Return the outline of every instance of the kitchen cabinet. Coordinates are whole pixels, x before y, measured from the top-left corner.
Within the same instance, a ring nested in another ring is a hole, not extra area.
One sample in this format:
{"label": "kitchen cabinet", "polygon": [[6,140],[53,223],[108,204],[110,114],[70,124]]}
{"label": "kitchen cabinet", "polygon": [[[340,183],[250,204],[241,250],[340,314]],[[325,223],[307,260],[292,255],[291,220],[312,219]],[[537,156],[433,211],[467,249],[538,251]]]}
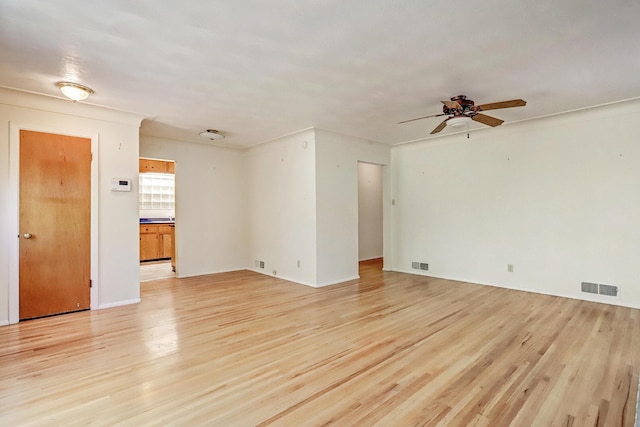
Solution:
{"label": "kitchen cabinet", "polygon": [[173,225],[170,225],[171,229],[171,238],[172,242],[171,249],[171,261],[172,271],[176,272],[176,252],[175,247],[176,249],[175,238],[175,224],[171,224]]}
{"label": "kitchen cabinet", "polygon": [[140,260],[142,261],[158,259],[160,258],[159,256],[158,235],[157,233],[149,234],[151,233],[140,233]]}
{"label": "kitchen cabinet", "polygon": [[169,225],[160,225],[159,230],[160,245],[159,247],[161,258],[171,258],[173,242],[171,228]]}
{"label": "kitchen cabinet", "polygon": [[173,251],[173,236],[171,224],[140,224],[140,260],[145,261],[161,259],[171,259]]}
{"label": "kitchen cabinet", "polygon": [[160,173],[175,173],[175,163],[171,161],[166,161],[149,159],[139,158],[139,173],[147,173],[151,172]]}

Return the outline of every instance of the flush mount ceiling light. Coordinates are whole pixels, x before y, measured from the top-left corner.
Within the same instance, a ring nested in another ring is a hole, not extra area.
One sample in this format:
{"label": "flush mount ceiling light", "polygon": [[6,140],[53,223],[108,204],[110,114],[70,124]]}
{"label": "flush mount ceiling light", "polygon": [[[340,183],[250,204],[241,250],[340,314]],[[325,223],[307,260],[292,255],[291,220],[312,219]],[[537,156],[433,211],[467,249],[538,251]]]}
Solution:
{"label": "flush mount ceiling light", "polygon": [[81,101],[85,99],[90,95],[95,92],[90,88],[80,84],[71,82],[57,82],[56,85],[66,97],[74,101]]}
{"label": "flush mount ceiling light", "polygon": [[207,129],[206,131],[199,133],[200,136],[207,139],[214,140],[221,140],[225,138],[226,137],[217,130],[213,129]]}
{"label": "flush mount ceiling light", "polygon": [[447,126],[457,129],[467,126],[472,120],[470,117],[466,116],[458,116],[450,118],[447,122]]}

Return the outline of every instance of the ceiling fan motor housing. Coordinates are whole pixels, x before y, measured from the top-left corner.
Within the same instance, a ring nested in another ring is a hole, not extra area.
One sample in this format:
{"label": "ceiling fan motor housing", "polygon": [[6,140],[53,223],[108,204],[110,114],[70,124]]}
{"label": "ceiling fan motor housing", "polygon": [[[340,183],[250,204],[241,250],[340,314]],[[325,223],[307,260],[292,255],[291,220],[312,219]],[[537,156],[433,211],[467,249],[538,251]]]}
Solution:
{"label": "ceiling fan motor housing", "polygon": [[456,116],[461,116],[463,115],[471,117],[477,113],[476,109],[474,108],[475,104],[473,100],[467,99],[466,95],[460,95],[450,98],[452,103],[443,104],[443,112],[446,114]]}

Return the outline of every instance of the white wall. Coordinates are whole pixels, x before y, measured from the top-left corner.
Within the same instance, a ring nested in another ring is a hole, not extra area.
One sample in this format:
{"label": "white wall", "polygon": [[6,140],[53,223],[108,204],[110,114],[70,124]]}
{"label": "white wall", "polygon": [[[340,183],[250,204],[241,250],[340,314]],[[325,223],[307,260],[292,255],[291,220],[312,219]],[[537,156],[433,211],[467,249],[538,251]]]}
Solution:
{"label": "white wall", "polygon": [[243,153],[237,150],[201,144],[141,135],[140,140],[140,157],[175,160],[176,196],[176,245],[177,277],[186,277],[242,269],[248,265],[248,233],[246,225],[248,221],[247,206],[247,173]]}
{"label": "white wall", "polygon": [[140,218],[162,218],[175,217],[175,209],[140,209],[139,214]]}
{"label": "white wall", "polygon": [[[411,272],[411,261],[429,262],[429,275],[635,307],[640,306],[640,101],[634,101],[543,119],[474,132],[468,140],[465,135],[454,135],[437,140],[397,147],[392,150],[392,190],[395,201],[393,216],[394,240],[394,270]],[[582,280],[619,286],[619,297],[592,296],[579,291]],[[514,273],[507,273],[507,264],[514,264]]]}
{"label": "white wall", "polygon": [[[383,165],[390,163],[390,146],[322,130],[316,128],[316,170],[317,262],[317,286],[322,286],[358,278],[358,161]],[[388,195],[383,194],[383,199],[388,200]]]}
{"label": "white wall", "polygon": [[99,150],[93,153],[93,169],[99,171],[93,176],[99,181],[93,185],[98,189],[96,208],[98,213],[92,219],[95,238],[91,244],[98,252],[92,254],[92,279],[95,285],[91,295],[92,308],[120,305],[139,301],[138,236],[138,206],[137,193],[116,193],[110,191],[110,178],[115,177],[136,179],[138,166],[138,134],[141,117],[72,102],[4,89],[0,89],[0,238],[0,325],[17,320],[17,307],[10,300],[10,289],[18,280],[10,274],[17,269],[16,236],[18,232],[18,212],[17,185],[10,177],[17,176],[16,151],[19,143],[18,130],[25,129],[92,138],[96,141]]}
{"label": "white wall", "polygon": [[[250,269],[270,275],[276,270],[276,276],[312,286],[323,286],[358,278],[358,161],[382,164],[389,164],[390,146],[316,129],[309,129],[253,147],[247,151],[249,182]],[[254,260],[265,261],[265,269],[255,268]]]}
{"label": "white wall", "polygon": [[[248,220],[250,256],[248,267],[256,271],[271,275],[276,271],[275,276],[313,286],[316,282],[316,223],[314,131],[309,129],[256,146],[247,151],[248,172],[249,222]],[[254,260],[265,261],[264,269],[255,267]]]}
{"label": "white wall", "polygon": [[382,165],[359,162],[358,165],[358,235],[359,261],[379,258],[383,256],[383,201],[382,196],[383,192]]}

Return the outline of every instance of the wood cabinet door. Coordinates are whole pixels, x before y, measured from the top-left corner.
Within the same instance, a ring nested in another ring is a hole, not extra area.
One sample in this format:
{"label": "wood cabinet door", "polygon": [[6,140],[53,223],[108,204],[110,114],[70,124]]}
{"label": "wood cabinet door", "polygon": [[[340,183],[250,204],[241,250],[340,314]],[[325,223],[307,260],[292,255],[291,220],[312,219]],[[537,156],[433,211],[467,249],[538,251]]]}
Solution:
{"label": "wood cabinet door", "polygon": [[170,258],[172,253],[172,245],[173,247],[172,237],[170,233],[166,234],[161,234],[161,246],[162,244],[161,258]]}
{"label": "wood cabinet door", "polygon": [[139,166],[140,172],[162,172],[162,170],[158,170],[157,165],[157,161],[149,159],[139,159]]}
{"label": "wood cabinet door", "polygon": [[91,165],[91,139],[21,130],[20,135],[20,174],[19,207],[20,211],[19,284],[19,319],[26,319],[86,309],[90,308],[90,263]]}
{"label": "wood cabinet door", "polygon": [[140,233],[140,259],[141,261],[157,259],[159,258],[159,248],[158,233]]}
{"label": "wood cabinet door", "polygon": [[147,159],[139,159],[139,172],[143,173],[148,172],[149,172],[149,164]]}
{"label": "wood cabinet door", "polygon": [[175,224],[171,226],[171,232],[172,244],[170,258],[171,256],[171,263],[172,269],[175,273],[176,269],[176,249],[175,228]]}
{"label": "wood cabinet door", "polygon": [[174,162],[170,161],[166,161],[149,159],[139,158],[139,172],[142,173],[154,172],[157,173],[169,173],[174,174],[175,170]]}

